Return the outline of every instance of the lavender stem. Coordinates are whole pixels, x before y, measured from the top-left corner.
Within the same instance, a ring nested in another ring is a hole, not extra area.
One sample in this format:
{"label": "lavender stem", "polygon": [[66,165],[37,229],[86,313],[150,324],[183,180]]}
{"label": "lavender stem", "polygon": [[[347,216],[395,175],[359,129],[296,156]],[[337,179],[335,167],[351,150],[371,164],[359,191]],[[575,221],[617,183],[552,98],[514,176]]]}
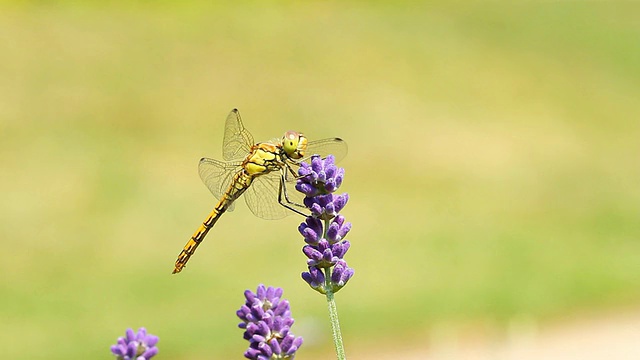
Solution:
{"label": "lavender stem", "polygon": [[336,349],[337,359],[340,360],[346,360],[346,356],[345,352],[341,333],[337,308],[332,289],[331,280],[331,268],[325,268],[325,281],[326,295],[329,314],[331,325],[334,344]]}
{"label": "lavender stem", "polygon": [[[325,288],[330,321],[332,330],[332,334],[338,360],[346,360],[346,356],[342,338],[337,307],[332,289],[331,278],[331,267],[325,268]],[[327,230],[331,222],[330,218],[324,220],[323,238],[327,238]]]}

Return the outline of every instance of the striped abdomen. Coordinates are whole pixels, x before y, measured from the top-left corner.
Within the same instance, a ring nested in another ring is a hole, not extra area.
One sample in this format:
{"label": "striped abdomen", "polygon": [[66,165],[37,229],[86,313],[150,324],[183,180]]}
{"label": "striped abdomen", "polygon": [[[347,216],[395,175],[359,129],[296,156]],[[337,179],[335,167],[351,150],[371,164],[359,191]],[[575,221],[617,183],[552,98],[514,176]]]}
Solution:
{"label": "striped abdomen", "polygon": [[173,274],[178,273],[183,269],[199,245],[204,239],[208,232],[222,215],[229,207],[250,185],[254,176],[248,175],[244,170],[235,175],[231,184],[220,200],[212,211],[188,241],[179,255],[175,263]]}

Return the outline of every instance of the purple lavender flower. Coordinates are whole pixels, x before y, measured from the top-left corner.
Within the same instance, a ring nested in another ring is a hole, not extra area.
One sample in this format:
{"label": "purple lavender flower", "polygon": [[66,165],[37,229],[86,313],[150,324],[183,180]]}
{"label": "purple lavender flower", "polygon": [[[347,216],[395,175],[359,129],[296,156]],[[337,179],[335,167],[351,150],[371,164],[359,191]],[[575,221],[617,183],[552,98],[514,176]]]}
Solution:
{"label": "purple lavender flower", "polygon": [[302,163],[298,172],[300,176],[296,185],[297,190],[305,194],[304,205],[312,212],[298,228],[306,244],[303,248],[303,252],[308,258],[307,263],[309,271],[302,273],[302,278],[315,290],[324,294],[328,291],[335,293],[343,287],[354,274],[354,270],[348,267],[343,258],[350,247],[350,242],[344,239],[351,228],[351,223],[345,221],[345,217],[339,214],[349,200],[348,194],[337,195],[333,193],[341,186],[344,176],[344,169],[336,166],[334,162],[334,158],[331,154],[324,159],[317,155],[311,157],[311,163]]}
{"label": "purple lavender flower", "polygon": [[145,327],[141,327],[136,334],[131,328],[126,329],[125,337],[119,337],[116,344],[111,346],[111,352],[116,356],[118,360],[146,360],[150,359],[158,353],[158,348],[155,346],[159,340],[158,336],[147,334]]}
{"label": "purple lavender flower", "polygon": [[249,359],[265,360],[270,359],[295,359],[295,353],[302,344],[302,337],[296,337],[288,331],[295,321],[291,316],[289,302],[281,297],[284,291],[280,288],[266,287],[260,283],[255,294],[247,289],[244,294],[247,301],[236,313],[242,321],[238,326],[245,330],[244,337],[250,344],[244,356]]}
{"label": "purple lavender flower", "polygon": [[306,195],[304,201],[304,205],[311,210],[312,215],[317,218],[325,220],[335,217],[342,209],[346,204],[348,200],[348,194],[336,195],[332,194],[339,188],[342,182],[344,174],[344,168],[337,168],[334,162],[334,157],[330,154],[325,160],[316,155],[311,158],[311,164],[306,163],[302,163],[299,169],[298,173],[301,177],[296,184],[296,189]]}

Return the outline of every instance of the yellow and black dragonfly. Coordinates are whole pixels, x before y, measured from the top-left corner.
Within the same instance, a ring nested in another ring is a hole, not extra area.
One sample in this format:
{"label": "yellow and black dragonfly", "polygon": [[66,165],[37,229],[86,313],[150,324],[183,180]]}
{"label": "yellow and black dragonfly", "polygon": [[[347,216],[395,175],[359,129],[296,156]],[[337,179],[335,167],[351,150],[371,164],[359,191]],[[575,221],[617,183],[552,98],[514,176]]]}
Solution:
{"label": "yellow and black dragonfly", "polygon": [[223,144],[223,161],[206,158],[202,158],[199,163],[199,175],[212,194],[219,200],[217,204],[186,244],[175,262],[174,274],[182,271],[193,254],[208,232],[225,212],[233,210],[235,201],[243,194],[248,207],[257,216],[264,219],[279,219],[295,212],[307,216],[296,208],[302,206],[295,201],[291,201],[287,190],[297,178],[295,168],[303,161],[315,154],[323,157],[329,154],[334,155],[337,162],[347,154],[347,144],[341,138],[332,138],[310,141],[301,133],[293,131],[287,131],[282,138],[267,142],[255,143],[253,137],[244,127],[238,109],[233,109],[226,119]]}

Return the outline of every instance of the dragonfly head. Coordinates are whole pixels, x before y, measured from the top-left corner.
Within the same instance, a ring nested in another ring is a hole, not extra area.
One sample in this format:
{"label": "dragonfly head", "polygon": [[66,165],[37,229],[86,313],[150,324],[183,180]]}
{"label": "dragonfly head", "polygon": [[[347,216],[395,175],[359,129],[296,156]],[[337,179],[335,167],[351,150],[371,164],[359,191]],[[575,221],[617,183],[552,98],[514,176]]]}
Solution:
{"label": "dragonfly head", "polygon": [[305,153],[307,146],[307,138],[303,134],[293,131],[287,131],[284,135],[282,139],[282,146],[285,152],[290,158],[295,159],[299,159],[303,157]]}

